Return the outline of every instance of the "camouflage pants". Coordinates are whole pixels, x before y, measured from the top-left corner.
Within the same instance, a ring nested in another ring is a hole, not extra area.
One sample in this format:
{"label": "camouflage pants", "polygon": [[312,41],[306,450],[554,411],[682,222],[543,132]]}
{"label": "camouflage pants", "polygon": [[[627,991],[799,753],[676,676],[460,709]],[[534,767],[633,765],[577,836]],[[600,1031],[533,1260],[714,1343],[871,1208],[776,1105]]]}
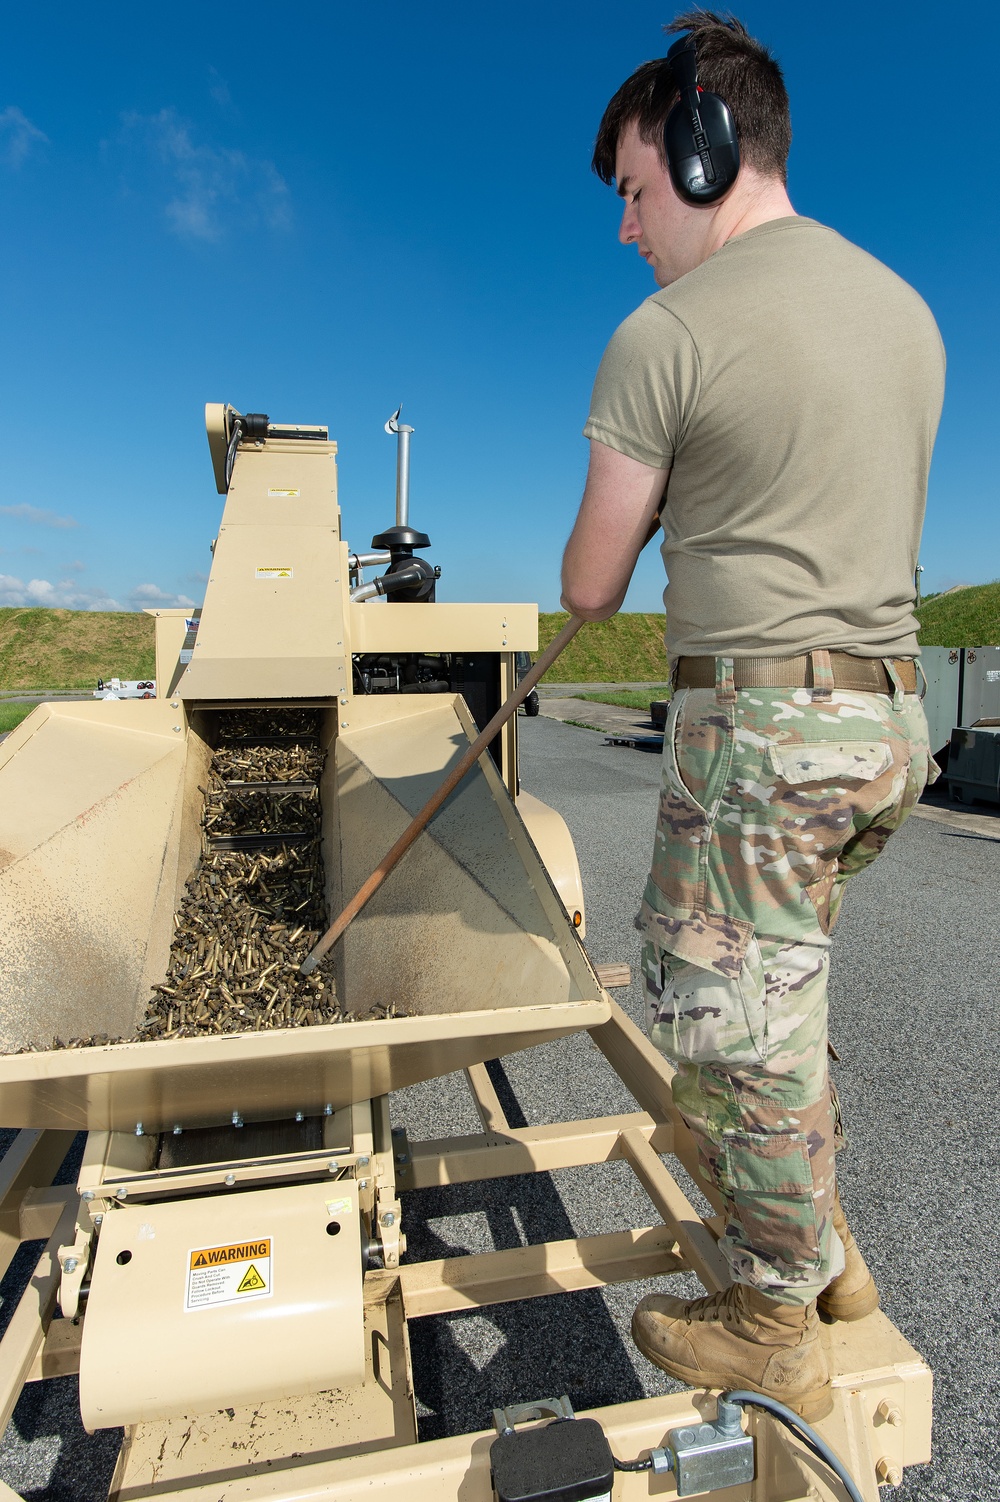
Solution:
{"label": "camouflage pants", "polygon": [[[809,1302],[843,1268],[843,1248],[831,1225],[840,1114],[827,1071],[827,982],[830,936],[847,879],[874,859],[938,771],[929,754],[926,721],[918,697],[898,689],[894,697],[832,688],[734,690],[731,661],[717,658],[717,688],[678,691],[671,705],[664,738],[664,765],[654,857],[639,918],[650,1037],[675,1064],[674,1101],[696,1140],[702,1170],[722,1196],[726,1224],[721,1244],[736,1278],[791,1302]],[[815,682],[829,682],[826,653],[815,653]]]}

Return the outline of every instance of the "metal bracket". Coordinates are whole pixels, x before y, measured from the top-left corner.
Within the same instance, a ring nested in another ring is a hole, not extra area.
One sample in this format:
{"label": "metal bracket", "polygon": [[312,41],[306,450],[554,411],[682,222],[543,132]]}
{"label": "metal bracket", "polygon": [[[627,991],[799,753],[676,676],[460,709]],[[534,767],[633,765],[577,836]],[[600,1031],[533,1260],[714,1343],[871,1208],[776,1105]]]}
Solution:
{"label": "metal bracket", "polygon": [[405,1237],[400,1232],[401,1207],[398,1199],[384,1196],[380,1190],[376,1197],[377,1236],[381,1244],[383,1265],[387,1270],[399,1268],[400,1258],[406,1247]]}
{"label": "metal bracket", "polygon": [[501,1435],[512,1432],[517,1424],[541,1420],[546,1418],[567,1419],[574,1420],[575,1416],[569,1396],[563,1395],[562,1397],[537,1400],[533,1402],[517,1404],[493,1410],[494,1422],[497,1432]]}
{"label": "metal bracket", "polygon": [[391,1142],[393,1158],[393,1171],[397,1188],[401,1190],[412,1186],[412,1157],[406,1128],[402,1126],[394,1126],[391,1131]]}
{"label": "metal bracket", "polygon": [[64,1318],[72,1320],[78,1315],[81,1286],[89,1267],[92,1233],[84,1231],[78,1224],[76,1240],[71,1246],[62,1246],[58,1249],[57,1256],[61,1272],[59,1302]]}

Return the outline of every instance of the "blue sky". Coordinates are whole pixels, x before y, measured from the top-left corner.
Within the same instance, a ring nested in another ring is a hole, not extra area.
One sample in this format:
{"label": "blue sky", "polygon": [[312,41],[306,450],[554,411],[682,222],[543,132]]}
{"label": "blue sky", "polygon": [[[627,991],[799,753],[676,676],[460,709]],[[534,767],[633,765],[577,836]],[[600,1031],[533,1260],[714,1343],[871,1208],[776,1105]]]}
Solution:
{"label": "blue sky", "polygon": [[[414,429],[410,520],[431,534],[442,599],[532,600],[556,609],[560,552],[578,505],[588,448],[581,436],[595,367],[612,329],[654,288],[647,267],[617,243],[618,199],[589,172],[590,145],[606,100],[633,67],[664,49],[660,28],[675,8],[630,1],[476,7],[458,3],[262,5],[252,0],[234,10],[189,4],[11,7],[0,69],[0,317],[5,355],[0,365],[0,603],[126,609],[200,601],[219,512],[202,422],[204,401],[227,401],[282,421],[327,423],[339,443],[344,536],[359,549],[393,519],[395,452],[382,423],[398,402]],[[797,210],[828,223],[885,261],[920,290],[939,320],[949,355],[949,387],[932,477],[923,555],[927,591],[1000,576],[997,504],[997,138],[987,85],[1000,41],[997,6],[964,13],[960,37],[950,37],[938,6],[750,0],[736,11],[781,58],[793,103],[790,191]],[[659,609],[663,565],[647,548],[624,608]]]}

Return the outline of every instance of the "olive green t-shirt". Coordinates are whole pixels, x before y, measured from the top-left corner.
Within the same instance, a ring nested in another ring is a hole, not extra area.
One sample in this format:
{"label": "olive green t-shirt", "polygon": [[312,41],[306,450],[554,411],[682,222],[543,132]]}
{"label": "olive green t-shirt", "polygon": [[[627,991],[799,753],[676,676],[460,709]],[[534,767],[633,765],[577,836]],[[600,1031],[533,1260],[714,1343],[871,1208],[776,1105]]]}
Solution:
{"label": "olive green t-shirt", "polygon": [[793,655],[818,647],[876,656],[917,656],[914,581],[930,459],[943,397],[944,354],[933,316],[916,292],[880,262],[812,219],[789,217],[771,221],[730,240],[704,263],[646,300],[615,332],[599,368],[585,435],[652,467],[670,469],[662,514],[667,648],[671,655]]}

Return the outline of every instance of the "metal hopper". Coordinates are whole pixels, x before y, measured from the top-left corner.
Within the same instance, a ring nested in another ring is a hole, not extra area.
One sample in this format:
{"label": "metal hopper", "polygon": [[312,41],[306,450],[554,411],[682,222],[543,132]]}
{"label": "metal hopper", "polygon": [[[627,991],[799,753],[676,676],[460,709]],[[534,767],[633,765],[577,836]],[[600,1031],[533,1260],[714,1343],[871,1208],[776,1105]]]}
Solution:
{"label": "metal hopper", "polygon": [[[145,1010],[150,986],[165,974],[173,911],[199,849],[201,793],[212,716],[196,714],[186,730],[180,705],[119,703],[48,706],[36,711],[0,750],[3,931],[0,952],[0,1121],[26,1126],[150,1131],[228,1121],[236,1110],[248,1121],[333,1109],[599,1023],[608,1016],[606,999],[493,764],[472,773],[346,937],[339,963],[338,993],[356,1016],[390,1000],[407,1015],[308,1028],[68,1049],[46,1047],[54,1036],[132,1035]],[[387,697],[356,703],[338,736],[336,714],[327,716],[328,753],[322,788],[325,860],[332,908],[353,891],[468,743],[475,729],[460,699]]]}

